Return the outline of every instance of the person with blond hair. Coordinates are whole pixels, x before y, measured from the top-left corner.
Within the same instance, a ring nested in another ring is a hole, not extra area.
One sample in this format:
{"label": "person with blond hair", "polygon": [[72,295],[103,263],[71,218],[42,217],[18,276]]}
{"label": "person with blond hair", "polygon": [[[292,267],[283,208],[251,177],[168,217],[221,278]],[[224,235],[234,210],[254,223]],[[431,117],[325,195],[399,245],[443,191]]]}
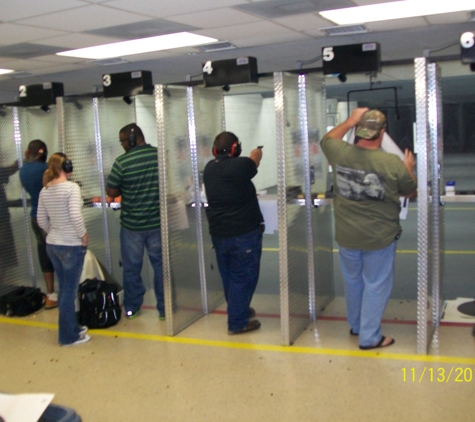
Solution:
{"label": "person with blond hair", "polygon": [[81,210],[83,203],[79,185],[69,180],[73,169],[73,165],[66,155],[60,152],[52,155],[48,163],[48,168],[45,172],[43,178],[44,187],[40,193],[38,204],[37,217],[38,225],[47,233],[46,242],[47,253],[53,263],[58,281],[59,335],[59,343],[63,346],[76,345],[84,343],[90,340],[90,336],[86,333],[88,327],[81,327],[76,319],[75,302],[88,244],[88,235]]}

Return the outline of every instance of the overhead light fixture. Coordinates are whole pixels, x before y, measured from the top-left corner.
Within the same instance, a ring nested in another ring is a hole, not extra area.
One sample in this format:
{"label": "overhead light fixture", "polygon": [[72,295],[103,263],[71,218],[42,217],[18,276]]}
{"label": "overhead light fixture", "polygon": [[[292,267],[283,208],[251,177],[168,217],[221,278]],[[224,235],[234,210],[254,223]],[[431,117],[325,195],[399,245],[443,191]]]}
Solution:
{"label": "overhead light fixture", "polygon": [[393,2],[352,7],[324,11],[318,12],[321,16],[339,25],[347,25],[406,18],[450,13],[464,11],[471,11],[474,7],[474,0],[468,0],[434,1],[432,0],[405,0]]}
{"label": "overhead light fixture", "polygon": [[217,39],[200,35],[184,32],[157,36],[108,44],[55,53],[61,56],[76,57],[97,60],[138,54],[190,46],[194,46],[202,44],[207,44],[218,41]]}
{"label": "overhead light fixture", "polygon": [[1,69],[0,67],[0,75],[4,74],[13,73],[14,71],[15,70],[5,69]]}

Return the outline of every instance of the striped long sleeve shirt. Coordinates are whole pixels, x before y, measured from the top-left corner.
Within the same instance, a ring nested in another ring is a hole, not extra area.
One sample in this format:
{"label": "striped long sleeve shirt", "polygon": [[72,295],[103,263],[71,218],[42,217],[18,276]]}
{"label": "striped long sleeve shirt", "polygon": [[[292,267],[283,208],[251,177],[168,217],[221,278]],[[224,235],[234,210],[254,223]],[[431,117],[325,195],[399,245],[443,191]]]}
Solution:
{"label": "striped long sleeve shirt", "polygon": [[83,203],[80,191],[80,187],[74,182],[67,181],[54,185],[50,186],[41,190],[38,203],[37,220],[40,227],[47,232],[46,242],[49,244],[68,246],[78,246],[82,245],[81,237],[86,233],[86,229],[81,210]]}

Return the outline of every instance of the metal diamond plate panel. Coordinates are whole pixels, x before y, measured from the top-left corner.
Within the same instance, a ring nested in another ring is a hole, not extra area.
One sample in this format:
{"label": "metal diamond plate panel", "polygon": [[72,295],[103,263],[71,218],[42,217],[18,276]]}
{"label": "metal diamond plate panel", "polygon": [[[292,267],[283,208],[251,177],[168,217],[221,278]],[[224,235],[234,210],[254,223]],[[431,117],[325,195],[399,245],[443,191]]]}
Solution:
{"label": "metal diamond plate panel", "polygon": [[[215,136],[223,130],[224,110],[224,103],[221,89],[206,89],[199,87],[193,87],[194,99],[194,110],[196,126],[196,167],[193,165],[193,173],[195,177],[195,197],[199,197],[199,203],[206,203],[206,198],[204,190],[202,177],[204,168],[208,161],[214,158],[212,154],[212,148]],[[208,229],[208,222],[203,207],[197,215],[197,225],[198,233],[201,233],[202,249],[202,260],[204,266],[206,285],[203,291],[206,292],[206,311],[212,311],[225,300],[215,255]]]}
{"label": "metal diamond plate panel", "polygon": [[[196,211],[193,205],[195,192],[192,165],[192,156],[189,133],[191,122],[188,107],[188,97],[187,88],[157,85],[155,98],[156,102],[159,157],[160,163],[160,184],[163,248],[168,250],[164,254],[164,281],[167,311],[167,333],[174,335],[202,316],[203,310],[201,291],[201,282],[196,221]],[[169,309],[173,310],[171,317]]]}
{"label": "metal diamond plate panel", "polygon": [[[309,288],[310,297],[315,294],[315,307],[314,312],[316,317],[323,310],[334,297],[333,247],[332,214],[331,205],[322,205],[318,208],[311,207],[311,220],[312,228],[314,273],[313,277],[314,283],[310,283],[313,288],[314,292]],[[308,123],[308,135],[311,197],[314,198],[325,193],[331,176],[328,172],[328,163],[318,144],[326,130],[325,97],[324,88],[324,76],[310,73],[306,78],[306,98],[308,113],[307,117]]]}
{"label": "metal diamond plate panel", "polygon": [[32,272],[31,251],[29,241],[30,219],[22,193],[21,184],[19,179],[18,172],[24,150],[19,131],[19,122],[17,114],[18,109],[4,108],[0,117],[0,294],[7,293],[17,285],[35,285],[35,279]]}
{"label": "metal diamond plate panel", "polygon": [[[95,197],[96,201],[101,198],[101,178],[106,181],[116,158],[125,152],[119,142],[119,130],[126,125],[136,121],[136,116],[134,103],[128,105],[120,98],[99,98],[79,103],[84,107],[78,111],[87,127],[83,128],[84,134],[76,136],[87,136],[87,141],[83,140],[82,152],[74,151],[74,148],[81,148],[79,143],[76,147],[69,146],[79,158],[79,172],[87,171],[88,162],[86,160],[86,155],[93,162],[96,169],[92,172],[94,176],[87,181],[88,185],[82,194],[87,197]],[[102,208],[94,208],[86,207],[83,213],[91,236],[91,230],[98,230],[91,243],[91,249],[105,265],[110,265],[110,271],[115,279],[122,285],[122,270],[120,260],[120,211],[114,208],[107,208],[105,214]],[[142,278],[147,289],[153,289],[153,273],[148,261],[144,259],[144,266],[142,272]],[[110,263],[107,262],[107,256],[104,243],[107,236],[109,240]],[[101,155],[96,158],[91,156],[100,150]],[[102,162],[102,175],[100,171],[98,159]]]}
{"label": "metal diamond plate panel", "polygon": [[430,213],[430,276],[432,300],[432,329],[431,338],[435,329],[439,326],[442,310],[442,281],[444,248],[443,235],[444,231],[443,218],[443,208],[441,205],[441,196],[443,192],[443,179],[440,174],[440,170],[442,167],[442,153],[443,149],[442,130],[442,111],[440,70],[436,63],[428,64],[428,105],[430,144],[429,164],[431,184]]}
{"label": "metal diamond plate panel", "polygon": [[415,58],[415,84],[416,106],[416,136],[417,158],[418,198],[418,272],[417,276],[418,282],[417,317],[417,351],[422,354],[427,353],[428,347],[428,323],[429,319],[428,312],[428,284],[429,276],[428,272],[429,264],[429,199],[428,184],[429,180],[428,169],[428,152],[429,142],[428,119],[428,109],[427,60],[424,58]]}
{"label": "metal diamond plate panel", "polygon": [[299,200],[304,192],[304,171],[305,159],[302,147],[299,104],[298,76],[276,72],[274,76],[276,118],[277,132],[278,173],[278,198],[280,279],[281,291],[281,319],[282,343],[291,344],[305,328],[309,322],[308,271],[308,262],[307,225],[301,223],[307,221],[306,210]]}

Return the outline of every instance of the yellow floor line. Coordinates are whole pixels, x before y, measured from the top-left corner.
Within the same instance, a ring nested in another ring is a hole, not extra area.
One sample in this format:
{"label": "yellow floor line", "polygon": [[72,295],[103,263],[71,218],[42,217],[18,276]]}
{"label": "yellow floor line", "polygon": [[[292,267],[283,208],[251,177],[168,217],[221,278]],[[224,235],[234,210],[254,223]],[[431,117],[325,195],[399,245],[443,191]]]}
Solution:
{"label": "yellow floor line", "polygon": [[[475,255],[475,251],[465,250],[446,250],[443,254],[450,255]],[[397,250],[396,253],[399,254],[416,254],[419,252],[416,250]],[[279,248],[263,248],[262,250],[265,252],[279,252]],[[332,249],[332,252],[336,253],[340,251],[339,250],[335,248],[336,249]],[[305,252],[304,248],[301,252]]]}
{"label": "yellow floor line", "polygon": [[[242,349],[260,351],[266,351],[297,354],[307,354],[320,355],[339,356],[407,361],[440,363],[470,365],[475,365],[475,358],[469,358],[454,356],[436,356],[411,354],[391,353],[376,351],[368,351],[306,347],[257,344],[198,339],[194,338],[176,337],[128,332],[114,331],[109,329],[107,330],[89,330],[94,335],[98,335],[106,337],[116,337],[143,340],[172,343],[236,349]],[[30,321],[0,317],[0,323],[32,327],[54,329],[58,329],[58,324],[47,323],[36,321]]]}

